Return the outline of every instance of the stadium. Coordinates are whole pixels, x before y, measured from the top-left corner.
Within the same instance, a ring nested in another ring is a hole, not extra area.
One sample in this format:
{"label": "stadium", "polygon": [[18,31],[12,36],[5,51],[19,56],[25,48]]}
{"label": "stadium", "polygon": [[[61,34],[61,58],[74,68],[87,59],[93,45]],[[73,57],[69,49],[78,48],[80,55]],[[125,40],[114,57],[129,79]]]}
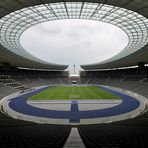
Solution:
{"label": "stadium", "polygon": [[[148,0],[80,0],[14,0],[1,0],[0,3],[0,147],[5,148],[36,148],[40,147],[59,148],[116,148],[124,147],[139,148],[144,148],[148,146],[148,55]],[[80,65],[82,69],[78,75],[71,75],[67,69],[69,65],[60,64],[56,64],[52,62],[48,62],[38,58],[34,55],[30,54],[20,43],[21,35],[29,28],[40,23],[68,19],[90,20],[102,22],[114,25],[121,29],[128,37],[128,45],[120,52],[114,56],[106,60],[100,62]]]}

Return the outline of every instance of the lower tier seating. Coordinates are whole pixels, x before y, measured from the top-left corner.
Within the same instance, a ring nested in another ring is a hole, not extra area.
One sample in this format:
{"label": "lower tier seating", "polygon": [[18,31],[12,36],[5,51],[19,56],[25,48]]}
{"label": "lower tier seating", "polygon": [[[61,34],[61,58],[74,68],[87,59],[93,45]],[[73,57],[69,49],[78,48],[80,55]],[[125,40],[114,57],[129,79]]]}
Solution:
{"label": "lower tier seating", "polygon": [[70,126],[66,126],[50,125],[44,125],[27,122],[13,119],[4,115],[3,116],[0,112],[0,147],[3,148],[42,148],[46,147],[51,148],[62,148],[70,132],[71,128]]}
{"label": "lower tier seating", "polygon": [[124,125],[116,124],[104,124],[100,125],[87,125],[78,127],[79,132],[82,139],[87,148],[123,148],[127,147],[134,148],[146,148],[148,145],[148,127],[147,125],[143,126]]}

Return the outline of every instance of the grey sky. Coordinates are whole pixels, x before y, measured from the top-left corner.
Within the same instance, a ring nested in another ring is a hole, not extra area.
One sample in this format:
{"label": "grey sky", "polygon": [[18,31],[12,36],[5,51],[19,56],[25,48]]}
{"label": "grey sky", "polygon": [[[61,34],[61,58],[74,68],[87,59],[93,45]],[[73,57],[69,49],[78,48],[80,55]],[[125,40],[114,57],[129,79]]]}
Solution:
{"label": "grey sky", "polygon": [[70,65],[68,69],[73,73],[73,65],[76,64],[76,71],[78,72],[80,69],[79,65],[84,64],[89,64],[99,62],[113,56],[122,50],[128,43],[128,38],[124,31],[117,27],[112,25],[96,21],[80,20],[56,20],[58,21],[53,21],[39,24],[32,27],[25,31],[20,38],[20,42],[23,47],[29,52],[37,57],[42,59],[53,63]]}

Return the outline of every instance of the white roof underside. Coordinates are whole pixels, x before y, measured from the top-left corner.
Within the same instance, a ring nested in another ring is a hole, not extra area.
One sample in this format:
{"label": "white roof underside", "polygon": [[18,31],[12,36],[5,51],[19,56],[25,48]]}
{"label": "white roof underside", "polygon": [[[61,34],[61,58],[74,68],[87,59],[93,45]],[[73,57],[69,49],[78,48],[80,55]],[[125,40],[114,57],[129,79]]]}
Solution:
{"label": "white roof underside", "polygon": [[82,65],[81,67],[86,70],[95,69],[105,68],[122,67],[136,65],[141,62],[148,63],[148,55],[147,51],[148,47],[148,4],[147,0],[126,0],[122,1],[116,0],[88,0],[84,2],[80,0],[68,2],[65,0],[64,2],[56,0],[34,0],[10,0],[12,1],[1,0],[0,3],[0,39],[0,63],[11,63],[12,67],[13,66],[36,68],[62,70],[66,69],[68,65],[60,65],[46,62],[35,57],[29,54],[20,44],[19,39],[21,35],[25,30],[34,25],[43,22],[56,20],[63,19],[84,19],[100,21],[106,22],[115,25],[119,27],[126,32],[129,38],[129,43],[125,49],[120,53],[113,57],[105,61],[98,63],[87,65]]}

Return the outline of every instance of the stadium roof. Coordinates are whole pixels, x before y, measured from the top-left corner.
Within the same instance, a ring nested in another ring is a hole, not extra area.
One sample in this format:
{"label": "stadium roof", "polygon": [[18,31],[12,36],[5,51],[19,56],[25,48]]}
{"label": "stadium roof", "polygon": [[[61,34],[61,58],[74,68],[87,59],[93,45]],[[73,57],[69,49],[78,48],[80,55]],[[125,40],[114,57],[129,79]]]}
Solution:
{"label": "stadium roof", "polygon": [[106,22],[115,25],[119,27],[126,32],[129,38],[129,42],[126,48],[121,52],[115,56],[107,60],[100,63],[93,64],[80,66],[86,70],[92,69],[107,68],[129,66],[136,65],[141,62],[148,63],[148,55],[147,51],[148,47],[148,1],[146,0],[85,0],[85,2],[82,0],[44,0],[10,0],[12,1],[1,0],[0,3],[0,45],[0,63],[10,63],[14,66],[38,68],[44,68],[62,70],[68,67],[65,65],[59,65],[45,62],[29,54],[20,44],[19,39],[21,35],[25,30],[34,25],[39,23],[61,19],[87,19]]}

